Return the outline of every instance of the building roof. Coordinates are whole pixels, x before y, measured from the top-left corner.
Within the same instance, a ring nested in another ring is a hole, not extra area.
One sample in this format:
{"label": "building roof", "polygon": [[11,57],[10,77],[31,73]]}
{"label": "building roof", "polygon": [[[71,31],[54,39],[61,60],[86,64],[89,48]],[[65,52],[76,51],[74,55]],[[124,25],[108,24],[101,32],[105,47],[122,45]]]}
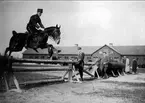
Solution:
{"label": "building roof", "polygon": [[105,45],[101,47],[92,53],[92,55],[106,46],[110,49],[111,49],[117,53],[121,55],[122,54],[117,51],[111,46],[109,46],[105,44]]}
{"label": "building roof", "polygon": [[[106,45],[102,46],[83,46],[81,47],[83,52],[86,54],[92,55],[90,54],[92,54],[96,51],[100,49],[105,46],[108,46],[109,47],[118,53],[122,55],[145,55],[145,48],[144,44],[143,46],[111,46]],[[77,50],[76,46],[58,46],[56,47],[59,51],[60,50],[62,51],[58,54],[76,54],[78,53]],[[29,49],[25,51],[24,50],[23,54],[48,54],[48,50],[46,49],[38,49],[38,52],[40,53],[38,53],[32,49]]]}
{"label": "building roof", "polygon": [[[77,47],[73,46],[69,46],[65,47],[60,47],[61,52],[58,54],[78,54],[78,52]],[[83,46],[81,47],[83,52],[86,54],[91,54],[96,50],[100,48],[102,46]]]}
{"label": "building roof", "polygon": [[115,49],[113,50],[115,50],[121,54],[124,55],[145,55],[145,46],[141,45],[143,46],[113,46],[111,47]]}

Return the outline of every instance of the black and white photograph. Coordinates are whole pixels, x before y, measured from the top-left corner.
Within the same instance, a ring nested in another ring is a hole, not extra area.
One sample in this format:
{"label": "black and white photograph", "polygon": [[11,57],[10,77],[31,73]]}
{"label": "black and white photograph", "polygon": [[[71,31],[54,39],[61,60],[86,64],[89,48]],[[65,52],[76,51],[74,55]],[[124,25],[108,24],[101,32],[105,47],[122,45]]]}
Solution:
{"label": "black and white photograph", "polygon": [[0,103],[145,103],[145,1],[141,0],[98,0],[47,0],[4,0],[0,0]]}

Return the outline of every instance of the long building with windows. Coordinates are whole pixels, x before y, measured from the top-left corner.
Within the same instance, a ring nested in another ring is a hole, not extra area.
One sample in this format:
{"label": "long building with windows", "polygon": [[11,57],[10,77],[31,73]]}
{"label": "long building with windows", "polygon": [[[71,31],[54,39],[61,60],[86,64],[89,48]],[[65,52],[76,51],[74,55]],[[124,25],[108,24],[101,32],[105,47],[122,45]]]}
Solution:
{"label": "long building with windows", "polygon": [[[120,61],[123,56],[127,56],[130,60],[131,62],[133,58],[138,58],[138,64],[141,65],[145,65],[145,47],[144,45],[132,46],[115,46],[109,45],[105,45],[103,46],[82,46],[82,50],[85,54],[85,60],[86,62],[90,61],[94,61],[97,58],[102,58],[102,53],[105,52],[106,52],[111,59],[115,60]],[[59,47],[55,47],[60,50],[62,51],[59,53],[55,52],[54,55],[57,59],[63,59],[67,60],[72,59],[76,59],[78,54],[77,48],[74,46],[67,46],[63,47],[63,46],[61,47],[57,46]],[[40,53],[35,52],[33,49],[29,49],[23,52],[23,58],[40,59],[49,59],[48,50],[46,49],[38,49],[38,52]]]}

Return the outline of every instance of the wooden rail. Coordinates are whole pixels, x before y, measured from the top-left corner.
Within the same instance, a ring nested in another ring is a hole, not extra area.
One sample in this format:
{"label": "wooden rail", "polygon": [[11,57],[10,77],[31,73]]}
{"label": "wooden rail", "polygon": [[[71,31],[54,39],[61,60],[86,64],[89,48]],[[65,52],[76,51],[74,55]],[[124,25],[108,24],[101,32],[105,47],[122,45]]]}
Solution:
{"label": "wooden rail", "polygon": [[65,63],[68,64],[77,63],[77,61],[73,61],[69,60],[71,61],[65,60],[52,60],[38,59],[12,59],[11,58],[12,62],[25,63],[41,63],[54,64],[61,64]]}
{"label": "wooden rail", "polygon": [[[66,72],[62,77],[63,79],[66,75],[67,73],[68,75],[68,81],[72,82],[70,81],[72,81],[73,74],[72,76],[73,72],[73,64],[77,63],[77,61],[59,60],[51,60],[35,59],[22,59],[8,58],[8,68],[10,69],[14,72],[34,72],[49,71],[66,71]],[[33,68],[32,64],[29,68],[29,65],[22,64],[22,68],[20,65],[19,66],[15,66],[18,64],[19,64],[21,63],[37,63],[41,64],[39,63],[50,64],[68,64],[68,66],[50,66],[49,68],[49,64],[47,67],[46,64],[44,68],[43,65],[39,65],[38,67],[38,64],[33,66],[37,68]],[[11,73],[13,79],[16,87],[18,91],[22,91],[21,90],[19,86],[19,84],[14,74],[15,73]],[[5,82],[6,88],[8,92],[9,88],[8,83],[10,82]],[[84,73],[86,73],[91,76],[93,77],[93,75],[85,70],[84,69]],[[88,64],[90,63],[86,64],[87,65],[92,65],[90,66],[94,65],[92,63]],[[12,64],[16,64],[14,65]],[[6,79],[5,77],[4,79]]]}
{"label": "wooden rail", "polygon": [[31,67],[25,68],[27,67],[20,67],[16,68],[18,67],[13,67],[13,71],[16,72],[35,72],[48,71],[70,71],[71,70],[68,66],[66,67],[44,67],[46,68],[42,67],[36,67],[35,69]]}

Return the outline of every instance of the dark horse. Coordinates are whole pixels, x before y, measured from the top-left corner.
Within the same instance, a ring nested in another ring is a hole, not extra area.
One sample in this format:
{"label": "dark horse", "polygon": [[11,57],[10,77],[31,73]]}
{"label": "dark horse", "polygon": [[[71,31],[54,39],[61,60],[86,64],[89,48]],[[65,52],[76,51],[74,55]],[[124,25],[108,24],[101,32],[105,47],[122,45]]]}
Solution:
{"label": "dark horse", "polygon": [[108,62],[105,64],[104,65],[102,72],[104,78],[108,78],[110,76],[116,77],[122,75],[120,74],[124,75],[124,71],[125,65],[123,63],[119,62],[115,62],[111,61],[113,62]]}
{"label": "dark horse", "polygon": [[12,52],[18,52],[22,50],[24,46],[25,48],[27,41],[28,38],[30,38],[30,43],[27,44],[29,48],[31,48],[35,50],[37,52],[38,52],[37,49],[38,48],[45,49],[43,48],[48,48],[48,52],[50,57],[52,56],[54,48],[53,45],[47,43],[48,39],[49,36],[52,39],[58,44],[60,43],[60,34],[61,34],[60,30],[60,26],[56,25],[57,26],[48,27],[44,29],[45,30],[40,32],[36,35],[32,35],[30,36],[28,32],[24,33],[17,33],[16,31],[12,31],[13,35],[10,40],[9,45],[10,46],[6,48],[5,52],[5,56],[6,56],[8,51],[9,51],[9,55],[7,56],[10,56]]}

